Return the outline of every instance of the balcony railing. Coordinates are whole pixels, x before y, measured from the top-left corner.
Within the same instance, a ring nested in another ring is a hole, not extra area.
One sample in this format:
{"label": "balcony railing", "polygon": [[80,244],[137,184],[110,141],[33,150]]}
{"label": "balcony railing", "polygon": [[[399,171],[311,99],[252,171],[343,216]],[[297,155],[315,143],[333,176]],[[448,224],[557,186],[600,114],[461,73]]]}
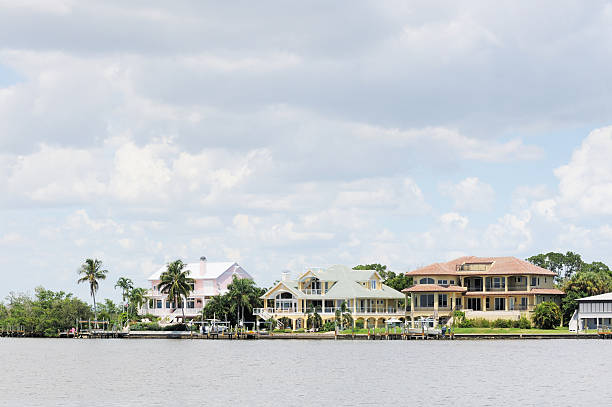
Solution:
{"label": "balcony railing", "polygon": [[[163,316],[171,314],[177,311],[182,314],[181,308],[144,308],[141,313],[150,314],[156,316]],[[187,306],[184,310],[186,316],[193,316],[198,314],[202,312],[203,308],[187,308]]]}
{"label": "balcony railing", "polygon": [[[390,307],[386,308],[382,307],[359,307],[356,309],[348,308],[348,311],[355,314],[403,314],[405,311],[401,308]],[[260,315],[264,313],[273,314],[305,314],[306,310],[299,311],[295,309],[267,308],[253,308],[253,315]],[[338,307],[324,307],[326,308],[316,307],[312,309],[320,314],[335,314],[337,310],[342,310]]]}
{"label": "balcony railing", "polygon": [[517,285],[519,286],[511,285],[513,286],[508,286],[508,291],[527,291],[527,285]]}
{"label": "balcony railing", "polygon": [[322,291],[321,289],[304,289],[301,291],[305,294],[310,295],[321,295]]}

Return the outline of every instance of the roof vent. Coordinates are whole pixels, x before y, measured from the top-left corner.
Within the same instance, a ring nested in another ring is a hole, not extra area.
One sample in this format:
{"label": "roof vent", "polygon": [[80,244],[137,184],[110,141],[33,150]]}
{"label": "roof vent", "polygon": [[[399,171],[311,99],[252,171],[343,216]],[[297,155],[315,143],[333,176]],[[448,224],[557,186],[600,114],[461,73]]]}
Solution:
{"label": "roof vent", "polygon": [[290,276],[290,272],[289,270],[285,270],[281,272],[281,281],[285,282],[289,280]]}

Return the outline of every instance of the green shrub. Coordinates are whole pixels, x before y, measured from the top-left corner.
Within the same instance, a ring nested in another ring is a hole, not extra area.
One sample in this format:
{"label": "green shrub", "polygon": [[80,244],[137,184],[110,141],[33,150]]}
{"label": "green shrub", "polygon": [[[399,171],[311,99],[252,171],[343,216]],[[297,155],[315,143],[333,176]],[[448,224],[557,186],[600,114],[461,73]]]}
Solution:
{"label": "green shrub", "polygon": [[292,333],[293,331],[292,329],[288,328],[283,330],[285,331],[283,332],[288,333]]}
{"label": "green shrub", "polygon": [[163,329],[155,322],[150,322],[148,323],[144,322],[140,322],[135,324],[130,325],[130,330],[137,331],[159,331]]}
{"label": "green shrub", "polygon": [[512,320],[504,319],[497,319],[492,322],[492,327],[497,328],[508,328],[512,327],[513,323],[513,321]]}
{"label": "green shrub", "polygon": [[271,332],[278,333],[283,333],[286,331],[283,329],[275,329]]}
{"label": "green shrub", "polygon": [[524,316],[522,316],[518,321],[518,327],[522,329],[531,329],[531,323],[529,319]]}
{"label": "green shrub", "polygon": [[303,328],[299,328],[301,329],[298,329],[294,332],[299,333],[304,333],[305,331],[305,329]]}
{"label": "green shrub", "polygon": [[561,312],[559,307],[556,303],[552,302],[542,302],[535,307],[533,317],[533,321],[535,326],[541,329],[553,329],[561,324]]}
{"label": "green shrub", "polygon": [[473,324],[474,327],[481,328],[489,328],[491,325],[489,320],[482,318],[476,318],[472,320]]}
{"label": "green shrub", "polygon": [[355,323],[355,329],[364,329],[364,321],[362,320],[357,320]]}
{"label": "green shrub", "polygon": [[461,321],[459,325],[462,328],[470,328],[474,327],[474,324],[472,320],[470,319],[465,319]]}
{"label": "green shrub", "polygon": [[325,322],[320,330],[320,331],[325,332],[330,331],[334,331],[335,329],[335,323],[332,321],[329,320]]}

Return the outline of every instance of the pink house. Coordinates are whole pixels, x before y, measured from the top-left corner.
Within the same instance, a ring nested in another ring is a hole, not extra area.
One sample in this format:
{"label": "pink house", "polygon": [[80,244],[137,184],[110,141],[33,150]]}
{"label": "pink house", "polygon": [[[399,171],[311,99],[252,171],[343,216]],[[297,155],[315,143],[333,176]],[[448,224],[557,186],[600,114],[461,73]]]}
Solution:
{"label": "pink house", "polygon": [[[203,255],[198,263],[188,263],[184,268],[190,272],[189,277],[195,280],[193,290],[185,305],[185,317],[190,319],[197,316],[212,296],[221,295],[227,292],[227,287],[232,281],[234,275],[240,278],[253,279],[237,262],[209,262]],[[161,317],[161,323],[173,323],[182,318],[182,311],[179,304],[175,304],[167,299],[165,294],[161,293],[158,289],[161,274],[166,271],[167,267],[165,264],[155,271],[148,279],[152,285],[147,295],[148,300],[141,310],[141,314],[150,314]]]}

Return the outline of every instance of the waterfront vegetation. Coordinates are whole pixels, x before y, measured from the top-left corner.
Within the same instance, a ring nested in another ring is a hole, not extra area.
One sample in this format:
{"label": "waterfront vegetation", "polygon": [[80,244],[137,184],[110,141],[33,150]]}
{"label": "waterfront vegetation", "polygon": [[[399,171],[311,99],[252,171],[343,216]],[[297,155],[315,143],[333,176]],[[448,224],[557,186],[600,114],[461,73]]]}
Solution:
{"label": "waterfront vegetation", "polygon": [[555,279],[557,287],[566,293],[562,300],[560,310],[562,323],[567,326],[573,314],[577,307],[577,299],[595,295],[603,294],[608,292],[612,292],[612,271],[607,265],[600,261],[596,261],[589,263],[584,262],[579,254],[569,251],[564,254],[553,252],[532,256],[526,259],[533,264],[554,271],[557,275]]}
{"label": "waterfront vegetation", "polygon": [[[19,329],[36,336],[55,336],[60,332],[77,326],[77,320],[104,320],[117,327],[129,325],[131,330],[184,330],[189,328],[183,324],[161,326],[159,318],[152,315],[139,315],[138,311],[146,300],[146,288],[135,287],[131,279],[122,276],[116,281],[115,288],[121,291],[122,304],[116,304],[108,298],[98,303],[96,296],[100,284],[108,275],[99,259],[86,259],[78,270],[79,277],[78,282],[88,284],[93,307],[69,293],[37,287],[33,295],[10,293],[0,305],[0,329]],[[463,312],[457,312],[454,316],[453,328],[455,333],[568,333],[567,328],[558,328],[561,322],[567,325],[577,305],[576,299],[612,291],[612,270],[602,262],[585,263],[579,254],[571,252],[563,253],[550,252],[533,256],[527,259],[534,264],[557,272],[556,285],[566,293],[560,307],[552,303],[539,304],[534,311],[532,319],[504,320],[465,319]],[[253,280],[234,278],[226,294],[212,297],[204,307],[201,318],[224,320],[235,326],[242,321],[254,321],[253,308],[263,307],[261,296],[268,290],[256,286]],[[173,298],[182,308],[193,288],[192,281],[181,260],[168,263],[168,270],[161,275],[160,290]],[[307,329],[323,332],[335,331],[337,325],[340,332],[368,333],[361,320],[357,321],[353,331],[353,317],[344,302],[333,320],[323,322],[316,309],[306,310]],[[354,269],[376,269],[386,285],[401,290],[413,284],[411,278],[387,270],[387,266],[375,263],[355,266]],[[291,320],[287,317],[268,321],[267,327],[277,332],[301,332],[291,330]],[[382,332],[387,328],[383,327],[377,329]]]}

